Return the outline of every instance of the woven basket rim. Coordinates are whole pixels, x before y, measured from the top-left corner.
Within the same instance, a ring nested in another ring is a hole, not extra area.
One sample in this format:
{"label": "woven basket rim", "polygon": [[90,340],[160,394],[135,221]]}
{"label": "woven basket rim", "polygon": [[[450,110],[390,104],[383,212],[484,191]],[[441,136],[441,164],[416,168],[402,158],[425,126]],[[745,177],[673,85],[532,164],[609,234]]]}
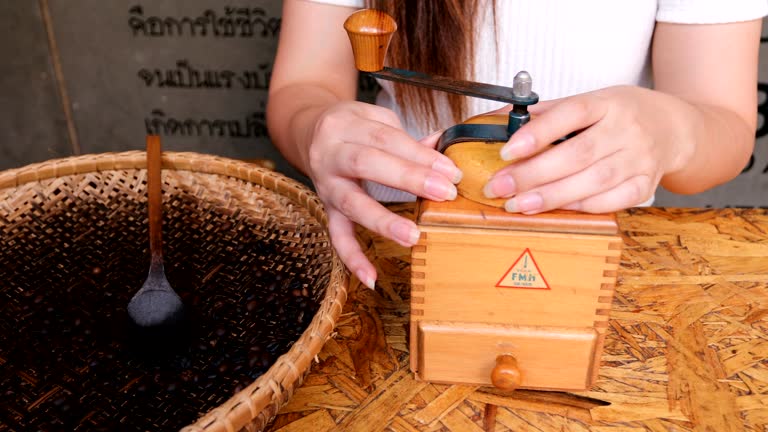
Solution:
{"label": "woven basket rim", "polygon": [[[267,371],[248,386],[217,407],[206,413],[193,423],[183,428],[182,432],[199,432],[238,431],[249,425],[264,427],[275,417],[280,408],[287,403],[296,387],[300,386],[314,359],[334,329],[346,301],[349,280],[348,273],[335,250],[331,246],[331,273],[324,297],[312,321],[287,352],[281,355]],[[191,152],[178,152],[164,151],[162,155],[162,166],[164,170],[177,170],[231,177],[261,186],[277,194],[288,198],[306,209],[320,224],[327,233],[328,227],[327,215],[319,198],[306,186],[276,171],[247,162],[224,157]],[[134,151],[91,154],[54,159],[0,172],[0,191],[54,178],[97,172],[146,168],[146,152],[139,150]]]}

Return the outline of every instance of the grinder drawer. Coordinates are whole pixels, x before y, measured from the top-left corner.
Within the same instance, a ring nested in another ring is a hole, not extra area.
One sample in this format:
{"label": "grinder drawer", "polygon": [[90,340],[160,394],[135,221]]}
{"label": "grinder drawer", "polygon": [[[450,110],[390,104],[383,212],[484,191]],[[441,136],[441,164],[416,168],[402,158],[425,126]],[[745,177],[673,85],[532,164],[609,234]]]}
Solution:
{"label": "grinder drawer", "polygon": [[487,385],[493,385],[492,374],[507,373],[509,367],[516,367],[505,361],[514,358],[519,373],[518,386],[525,388],[568,390],[584,390],[592,384],[596,344],[599,334],[592,328],[573,328],[434,321],[418,321],[418,351],[417,378],[434,382]]}

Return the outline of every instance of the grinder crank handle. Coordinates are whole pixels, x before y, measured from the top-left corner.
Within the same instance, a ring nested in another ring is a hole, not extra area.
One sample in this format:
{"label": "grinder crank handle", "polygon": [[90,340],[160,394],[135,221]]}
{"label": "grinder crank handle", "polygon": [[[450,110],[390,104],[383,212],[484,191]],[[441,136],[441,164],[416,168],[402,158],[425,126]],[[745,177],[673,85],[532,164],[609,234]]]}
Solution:
{"label": "grinder crank handle", "polygon": [[538,103],[538,95],[531,90],[531,77],[526,71],[517,74],[512,88],[489,84],[460,80],[401,69],[385,67],[384,61],[392,35],[398,29],[394,19],[382,11],[371,9],[364,9],[351,14],[344,23],[344,27],[350,39],[356,68],[378,78],[463,95],[510,103],[513,107],[509,114],[507,129],[510,135],[531,118],[526,106]]}
{"label": "grinder crank handle", "polygon": [[394,19],[382,11],[371,9],[364,9],[351,14],[344,24],[352,45],[356,68],[375,77],[446,92],[492,100],[523,106],[531,105],[538,102],[538,95],[531,91],[529,76],[527,87],[512,88],[490,84],[460,80],[402,69],[384,67],[384,61],[392,35],[398,29]]}
{"label": "grinder crank handle", "polygon": [[[451,145],[462,142],[473,141],[499,142],[508,140],[514,132],[531,119],[526,106],[537,103],[539,99],[538,95],[532,91],[532,80],[528,72],[522,71],[515,76],[512,88],[489,84],[460,80],[401,69],[385,67],[384,61],[392,35],[397,29],[397,25],[393,18],[384,12],[372,9],[364,9],[351,14],[343,24],[351,42],[356,68],[377,78],[463,95],[504,102],[512,104],[507,125],[459,124],[447,129],[438,143],[438,151],[442,152]],[[557,144],[579,133],[575,132],[557,140],[552,144]]]}

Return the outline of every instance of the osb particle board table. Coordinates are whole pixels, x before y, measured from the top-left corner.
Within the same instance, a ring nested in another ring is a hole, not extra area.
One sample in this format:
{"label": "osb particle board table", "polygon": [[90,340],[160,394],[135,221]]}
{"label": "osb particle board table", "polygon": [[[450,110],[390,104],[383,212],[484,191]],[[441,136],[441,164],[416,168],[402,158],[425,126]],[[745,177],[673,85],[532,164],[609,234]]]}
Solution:
{"label": "osb particle board table", "polygon": [[[768,431],[768,216],[765,210],[648,209],[633,209],[618,215],[625,245],[598,382],[590,391],[578,393],[519,391],[507,394],[485,387],[436,385],[415,381],[408,368],[407,334],[409,314],[409,250],[362,230],[359,236],[381,275],[374,293],[353,280],[349,297],[335,335],[327,342],[307,378],[269,429],[282,432],[367,431],[519,431],[705,431]],[[391,205],[392,210],[413,217],[413,204]]]}

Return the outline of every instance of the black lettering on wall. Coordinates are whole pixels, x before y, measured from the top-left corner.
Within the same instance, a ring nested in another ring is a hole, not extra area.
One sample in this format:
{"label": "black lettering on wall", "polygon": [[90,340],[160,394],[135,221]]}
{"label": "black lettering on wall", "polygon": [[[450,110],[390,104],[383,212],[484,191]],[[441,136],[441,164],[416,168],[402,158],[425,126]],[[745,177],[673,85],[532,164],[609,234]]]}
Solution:
{"label": "black lettering on wall", "polygon": [[244,119],[180,119],[168,116],[161,109],[154,109],[149,116],[144,119],[146,132],[149,135],[180,136],[185,137],[219,137],[242,138],[251,138],[268,137],[264,111],[253,112]]}
{"label": "black lettering on wall", "polygon": [[[758,123],[761,123],[756,132],[756,138],[759,138],[768,135],[768,83],[762,83],[758,82],[758,101],[762,101],[758,103]],[[768,162],[760,173],[764,174],[768,173]],[[750,160],[754,160],[754,154]]]}
{"label": "black lettering on wall", "polygon": [[[755,136],[758,139],[768,135],[768,83],[757,82],[758,100],[757,112],[758,118],[758,128],[756,129]],[[749,172],[754,168],[756,160],[755,156],[753,152],[746,166],[740,174],[744,174]],[[764,174],[768,173],[768,163],[762,170],[760,174]]]}
{"label": "black lettering on wall", "polygon": [[168,69],[155,68],[151,69],[145,68],[139,70],[137,74],[147,87],[189,89],[230,89],[234,87],[246,90],[267,90],[271,74],[271,64],[265,63],[258,65],[258,70],[248,70],[237,72],[229,70],[198,69],[192,66],[187,58],[176,61],[176,67]]}
{"label": "black lettering on wall", "polygon": [[279,33],[281,22],[281,17],[268,17],[264,9],[257,8],[225,6],[223,14],[218,15],[216,11],[209,9],[194,17],[173,17],[145,16],[143,7],[137,4],[129,9],[128,25],[134,37],[181,37],[250,38],[256,37],[267,38],[276,38]]}
{"label": "black lettering on wall", "polygon": [[756,138],[760,138],[768,134],[768,83],[762,83],[758,82],[757,86],[758,94],[758,107],[757,105],[758,121],[762,117],[762,122],[756,131]]}
{"label": "black lettering on wall", "polygon": [[755,162],[755,158],[754,154],[752,154],[746,166],[742,171],[740,174],[743,174],[749,172],[753,167]]}

